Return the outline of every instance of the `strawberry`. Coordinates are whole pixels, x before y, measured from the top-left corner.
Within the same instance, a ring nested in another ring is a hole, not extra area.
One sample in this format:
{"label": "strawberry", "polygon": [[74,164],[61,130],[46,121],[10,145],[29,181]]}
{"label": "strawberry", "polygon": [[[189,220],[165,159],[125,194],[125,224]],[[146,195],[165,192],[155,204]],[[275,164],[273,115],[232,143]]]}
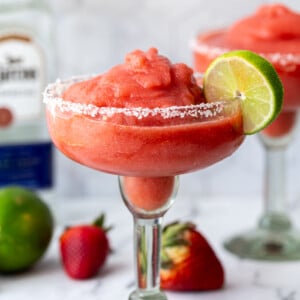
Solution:
{"label": "strawberry", "polygon": [[62,263],[66,272],[71,278],[78,279],[86,279],[95,276],[106,260],[109,252],[109,241],[107,235],[108,228],[103,227],[105,217],[103,213],[92,225],[80,225],[67,228],[60,237],[60,254]]}
{"label": "strawberry", "polygon": [[218,289],[222,287],[224,283],[224,270],[222,265],[209,243],[197,230],[194,224],[190,223],[182,223],[176,222],[166,226],[163,230],[162,239],[161,266],[160,276],[162,289],[177,291],[188,291],[211,290]]}

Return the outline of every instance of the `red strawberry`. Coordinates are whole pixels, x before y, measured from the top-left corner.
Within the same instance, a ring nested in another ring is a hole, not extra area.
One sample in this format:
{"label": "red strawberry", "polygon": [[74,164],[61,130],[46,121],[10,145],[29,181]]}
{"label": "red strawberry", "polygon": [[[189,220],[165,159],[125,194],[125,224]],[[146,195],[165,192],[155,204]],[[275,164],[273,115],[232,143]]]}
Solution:
{"label": "red strawberry", "polygon": [[106,233],[108,229],[103,228],[104,218],[103,214],[97,219],[93,225],[81,225],[68,228],[60,237],[60,251],[62,263],[67,274],[74,279],[86,279],[94,276],[102,266],[106,260],[109,250],[109,241]]}
{"label": "red strawberry", "polygon": [[194,224],[188,223],[183,223],[175,222],[165,227],[162,236],[162,250],[161,257],[162,263],[160,275],[161,279],[161,287],[168,290],[181,291],[212,290],[221,288],[224,283],[224,271],[221,263],[207,241],[196,229]]}

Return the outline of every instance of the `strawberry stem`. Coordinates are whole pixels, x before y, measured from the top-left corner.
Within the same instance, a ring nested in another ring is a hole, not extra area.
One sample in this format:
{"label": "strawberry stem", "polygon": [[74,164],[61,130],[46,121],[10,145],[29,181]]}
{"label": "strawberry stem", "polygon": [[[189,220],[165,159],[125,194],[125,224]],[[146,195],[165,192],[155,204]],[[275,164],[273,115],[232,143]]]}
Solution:
{"label": "strawberry stem", "polygon": [[106,217],[104,213],[103,213],[98,217],[97,217],[93,223],[93,225],[98,227],[105,231],[106,232],[110,231],[113,227],[112,225],[108,226],[105,225],[105,221]]}
{"label": "strawberry stem", "polygon": [[170,247],[174,246],[187,245],[188,243],[184,238],[183,234],[186,230],[190,230],[195,228],[195,224],[188,222],[183,223],[177,222],[173,222],[173,223],[166,225],[163,230],[162,241],[162,247]]}

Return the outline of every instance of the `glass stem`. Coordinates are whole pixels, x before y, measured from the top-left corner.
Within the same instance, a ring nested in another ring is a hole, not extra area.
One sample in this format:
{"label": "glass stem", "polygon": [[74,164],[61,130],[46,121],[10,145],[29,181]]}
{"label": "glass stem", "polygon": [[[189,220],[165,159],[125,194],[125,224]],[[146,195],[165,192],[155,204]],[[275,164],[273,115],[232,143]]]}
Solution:
{"label": "glass stem", "polygon": [[285,193],[285,158],[284,154],[285,150],[284,148],[268,148],[266,152],[266,179],[265,177],[266,182],[265,199],[266,199],[265,204],[265,209],[267,213],[280,213],[285,212],[286,208]]}
{"label": "glass stem", "polygon": [[135,264],[137,288],[138,293],[147,295],[159,293],[160,288],[160,254],[161,241],[162,221],[162,217],[151,219],[144,219],[134,216],[134,232],[135,260]]}
{"label": "glass stem", "polygon": [[264,214],[260,221],[260,227],[269,230],[285,230],[290,229],[291,225],[287,212],[287,201],[285,191],[286,184],[285,179],[285,155],[286,147],[266,147],[266,157],[265,192],[264,196],[265,200]]}

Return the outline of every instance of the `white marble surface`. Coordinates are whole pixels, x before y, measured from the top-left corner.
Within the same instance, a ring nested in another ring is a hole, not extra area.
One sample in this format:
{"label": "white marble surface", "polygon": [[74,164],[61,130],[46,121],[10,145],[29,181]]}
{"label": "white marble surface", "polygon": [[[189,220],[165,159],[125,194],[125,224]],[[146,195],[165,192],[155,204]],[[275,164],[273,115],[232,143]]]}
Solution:
{"label": "white marble surface", "polygon": [[[46,255],[30,272],[12,276],[0,276],[0,299],[7,300],[75,300],[126,299],[133,287],[132,258],[132,229],[131,216],[121,201],[116,199],[103,199],[96,201],[94,197],[90,199],[75,199],[51,203],[56,219],[56,229],[54,238]],[[256,199],[249,199],[249,201],[241,201],[237,199],[204,199],[198,202],[180,197],[165,217],[165,223],[176,219],[194,221],[197,225],[199,230],[208,238],[225,267],[226,275],[226,284],[223,290],[212,292],[182,293],[168,293],[168,300],[238,300],[243,299],[252,300],[296,300],[300,299],[300,262],[284,263],[267,263],[237,259],[222,248],[222,241],[231,234],[249,228],[256,223],[262,204]],[[113,224],[114,228],[110,233],[110,240],[114,252],[110,256],[105,266],[95,278],[83,281],[76,281],[69,278],[64,272],[60,263],[58,248],[58,238],[66,224],[75,224],[88,221],[94,218],[100,212],[106,212],[108,216],[108,223]],[[293,214],[295,221],[299,218],[300,210],[294,207]]]}

